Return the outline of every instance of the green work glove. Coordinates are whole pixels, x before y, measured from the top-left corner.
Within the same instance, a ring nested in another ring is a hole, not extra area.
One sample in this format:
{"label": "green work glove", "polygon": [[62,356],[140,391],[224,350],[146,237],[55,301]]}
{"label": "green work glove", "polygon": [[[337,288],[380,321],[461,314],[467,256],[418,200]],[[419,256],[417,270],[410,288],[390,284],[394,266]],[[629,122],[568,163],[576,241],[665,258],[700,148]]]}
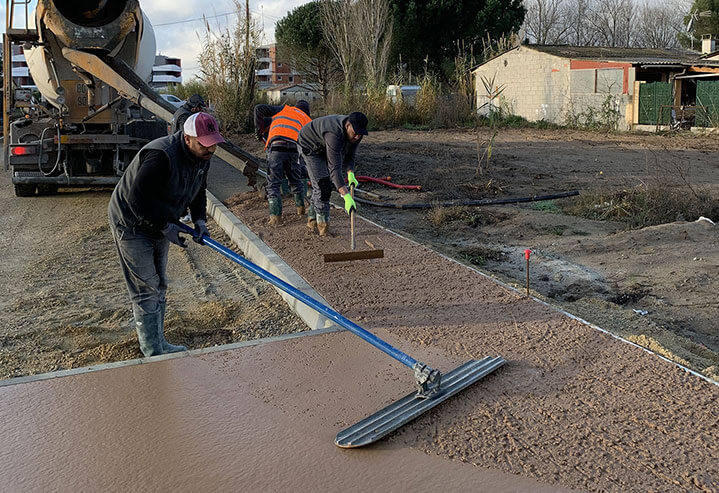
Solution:
{"label": "green work glove", "polygon": [[357,187],[359,186],[359,182],[357,180],[353,171],[349,170],[347,174],[348,176],[348,185]]}
{"label": "green work glove", "polygon": [[345,204],[345,209],[348,215],[349,214],[354,210],[355,212],[356,210],[356,204],[354,200],[351,195],[352,194],[347,193],[343,197]]}

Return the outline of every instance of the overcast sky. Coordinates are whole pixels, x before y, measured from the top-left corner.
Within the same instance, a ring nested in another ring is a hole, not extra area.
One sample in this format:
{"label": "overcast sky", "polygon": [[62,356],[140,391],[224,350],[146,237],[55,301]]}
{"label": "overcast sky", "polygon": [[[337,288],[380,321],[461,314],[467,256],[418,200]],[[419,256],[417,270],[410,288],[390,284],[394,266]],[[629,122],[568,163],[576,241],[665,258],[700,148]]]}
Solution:
{"label": "overcast sky", "polygon": [[[200,18],[204,15],[210,17],[219,15],[220,17],[208,19],[212,27],[218,26],[223,27],[236,21],[235,15],[222,15],[236,10],[233,0],[216,0],[212,3],[205,0],[141,0],[140,4],[154,26],[158,52],[162,54],[181,57],[183,66],[183,80],[188,81],[197,73],[198,65],[197,59],[200,53],[198,35],[203,29],[202,21],[194,21],[172,24],[167,23]],[[250,0],[250,8],[257,21],[262,23],[265,43],[274,42],[274,24],[292,9],[310,0]]]}
{"label": "overcast sky", "polygon": [[[153,25],[156,37],[158,54],[181,57],[183,67],[183,81],[189,81],[198,71],[198,57],[200,53],[200,45],[198,35],[203,29],[202,16],[207,16],[212,27],[226,27],[229,22],[235,23],[235,14],[223,15],[236,10],[233,0],[140,0],[141,7]],[[250,0],[250,8],[257,21],[263,25],[264,38],[263,42],[268,43],[274,41],[274,24],[294,8],[311,0]],[[5,19],[5,1],[0,1],[0,13]],[[4,21],[1,29],[4,31]],[[21,12],[18,8],[16,15]]]}

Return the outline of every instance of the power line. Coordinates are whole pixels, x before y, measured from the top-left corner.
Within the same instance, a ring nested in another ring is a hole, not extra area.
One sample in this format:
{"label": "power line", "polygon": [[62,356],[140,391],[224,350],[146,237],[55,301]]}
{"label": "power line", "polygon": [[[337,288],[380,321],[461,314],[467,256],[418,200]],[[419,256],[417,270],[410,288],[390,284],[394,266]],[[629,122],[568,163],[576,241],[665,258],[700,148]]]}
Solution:
{"label": "power line", "polygon": [[188,19],[157,24],[153,24],[153,27],[159,27],[193,22],[202,21],[206,19],[210,19],[228,16],[231,15],[236,15],[239,13],[236,11],[230,11],[232,12],[227,12],[210,16],[204,16],[204,17]]}
{"label": "power line", "polygon": [[[222,17],[226,17],[232,15],[238,15],[240,12],[236,10],[232,11],[214,15],[175,21],[167,22],[163,23],[153,24],[153,28],[180,24],[187,23],[202,21],[206,19],[212,19]],[[267,17],[271,19],[277,20],[281,19],[279,17],[266,14],[252,10],[249,11],[255,15]]]}

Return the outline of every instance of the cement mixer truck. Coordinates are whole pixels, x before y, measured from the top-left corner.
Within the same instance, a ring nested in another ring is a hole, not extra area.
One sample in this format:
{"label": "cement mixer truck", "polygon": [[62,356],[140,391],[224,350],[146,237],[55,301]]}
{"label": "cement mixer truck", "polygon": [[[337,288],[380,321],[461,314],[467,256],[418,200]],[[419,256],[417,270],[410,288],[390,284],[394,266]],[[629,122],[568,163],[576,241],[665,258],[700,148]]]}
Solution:
{"label": "cement mixer truck", "polygon": [[[150,22],[142,12],[138,0],[38,0],[32,15],[32,0],[6,0],[6,31],[3,45],[4,91],[3,148],[5,169],[11,172],[16,196],[55,193],[59,187],[83,187],[115,184],[138,150],[150,140],[166,134],[167,126],[175,109],[148,86],[155,57],[155,36]],[[29,72],[42,96],[42,102],[27,101],[27,89],[15,87],[12,82],[13,64],[12,45],[22,46]],[[253,184],[258,163],[252,156],[231,145],[225,145],[215,153],[244,172]],[[17,119],[18,108],[25,113]]]}

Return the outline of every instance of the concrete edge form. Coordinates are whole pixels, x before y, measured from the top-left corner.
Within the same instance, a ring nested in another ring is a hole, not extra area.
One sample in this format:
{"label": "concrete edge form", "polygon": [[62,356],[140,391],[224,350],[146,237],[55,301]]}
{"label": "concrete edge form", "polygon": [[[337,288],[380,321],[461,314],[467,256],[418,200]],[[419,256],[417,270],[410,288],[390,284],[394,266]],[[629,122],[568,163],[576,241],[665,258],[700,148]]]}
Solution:
{"label": "concrete edge form", "polygon": [[[328,306],[330,306],[317,292],[278,255],[233,214],[229,210],[226,206],[208,191],[207,196],[207,210],[211,216],[241,250],[243,254],[247,259],[293,286],[309,296]],[[339,328],[336,324],[298,300],[276,288],[275,288],[292,310],[313,330],[328,328]]]}
{"label": "concrete edge form", "polygon": [[319,329],[311,331],[299,332],[227,344],[174,353],[170,353],[156,356],[140,358],[71,369],[0,380],[0,388],[10,386],[65,377],[130,366],[153,363],[166,360],[195,356],[200,356],[205,354],[225,351],[300,338],[344,331],[345,329],[338,327]]}
{"label": "concrete edge form", "polygon": [[[534,296],[530,296],[531,299],[548,307],[551,309],[620,341],[642,350],[678,367],[686,372],[702,379],[714,385],[719,386],[719,382],[666,357],[639,345],[568,312],[562,308]],[[473,271],[490,280],[504,288],[522,296],[526,296],[523,291],[477,268],[467,265],[440,252],[428,245],[420,243],[383,226],[357,214],[357,217],[369,223],[378,228],[412,243],[423,247],[435,253],[445,259],[451,262]],[[335,208],[341,208],[335,204],[332,204]]]}

